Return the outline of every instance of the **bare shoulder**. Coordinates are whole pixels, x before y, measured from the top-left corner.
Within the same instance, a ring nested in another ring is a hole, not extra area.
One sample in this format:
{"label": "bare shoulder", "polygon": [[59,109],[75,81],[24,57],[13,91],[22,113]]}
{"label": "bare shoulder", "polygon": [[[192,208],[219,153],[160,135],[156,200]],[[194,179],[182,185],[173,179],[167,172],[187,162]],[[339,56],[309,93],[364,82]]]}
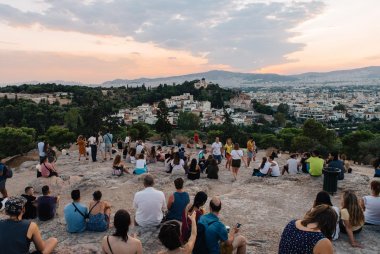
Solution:
{"label": "bare shoulder", "polygon": [[313,252],[315,254],[333,254],[333,246],[330,240],[326,238],[325,238],[321,240],[315,245]]}

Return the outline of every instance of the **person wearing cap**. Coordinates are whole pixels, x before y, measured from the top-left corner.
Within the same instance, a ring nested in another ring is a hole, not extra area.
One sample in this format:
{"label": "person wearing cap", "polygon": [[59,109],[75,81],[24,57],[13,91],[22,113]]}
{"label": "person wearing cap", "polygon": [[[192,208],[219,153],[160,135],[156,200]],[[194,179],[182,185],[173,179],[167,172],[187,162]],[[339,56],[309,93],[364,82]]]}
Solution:
{"label": "person wearing cap", "polygon": [[22,220],[22,217],[25,211],[25,205],[27,201],[24,197],[10,197],[5,204],[5,211],[9,218],[5,220],[0,220],[0,232],[6,232],[6,236],[0,237],[0,241],[1,253],[14,254],[29,254],[30,243],[33,242],[38,253],[48,254],[52,252],[57,245],[57,239],[52,237],[44,241],[42,238],[37,224],[29,220]]}

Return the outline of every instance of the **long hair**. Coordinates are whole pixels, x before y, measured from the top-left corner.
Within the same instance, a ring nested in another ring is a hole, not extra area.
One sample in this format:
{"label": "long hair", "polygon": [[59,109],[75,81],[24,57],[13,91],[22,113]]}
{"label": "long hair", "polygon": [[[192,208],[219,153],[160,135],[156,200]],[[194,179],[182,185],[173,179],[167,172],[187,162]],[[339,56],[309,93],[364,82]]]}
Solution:
{"label": "long hair", "polygon": [[326,204],[326,205],[333,206],[331,200],[330,196],[327,192],[323,191],[322,191],[318,193],[314,202],[314,203],[313,207],[317,207],[315,206]]}
{"label": "long hair", "polygon": [[181,233],[180,226],[179,222],[173,220],[167,222],[163,224],[160,230],[158,237],[161,242],[165,247],[171,251],[181,247],[182,245],[180,238]]}
{"label": "long hair", "polygon": [[174,155],[173,164],[175,165],[179,165],[180,163],[180,157],[178,152],[177,151]]}
{"label": "long hair", "polygon": [[119,237],[125,242],[127,242],[128,236],[129,227],[131,223],[131,219],[129,214],[126,210],[122,209],[121,209],[117,211],[114,217],[114,225],[116,229],[116,232],[112,235],[118,237]]}
{"label": "long hair", "polygon": [[206,202],[208,197],[206,193],[202,191],[198,192],[197,192],[194,198],[194,199],[193,203],[188,212],[191,213],[192,213],[194,208],[196,207],[198,209],[203,206]]}
{"label": "long hair", "polygon": [[261,169],[265,167],[264,166],[267,161],[267,157],[263,157],[262,160],[261,165],[260,163],[260,167]]}
{"label": "long hair", "polygon": [[342,208],[344,208],[348,210],[349,216],[349,221],[352,226],[361,225],[364,221],[364,214],[362,209],[359,204],[358,199],[354,192],[349,190],[347,190],[343,192],[343,200],[342,204],[343,204]]}
{"label": "long hair", "polygon": [[197,166],[197,161],[194,157],[191,161],[190,166],[190,171],[195,171]]}
{"label": "long hair", "polygon": [[313,223],[317,223],[317,229],[318,229],[329,239],[331,239],[335,232],[338,217],[335,210],[330,206],[328,205],[319,205],[315,207],[305,215],[303,220],[301,220],[301,224],[305,227],[309,224]]}
{"label": "long hair", "polygon": [[120,164],[121,160],[121,157],[118,153],[115,157],[114,161],[113,162],[113,166],[116,166]]}
{"label": "long hair", "polygon": [[151,148],[151,154],[150,152],[151,156],[151,157],[155,158],[156,156],[156,148],[157,147],[153,146]]}
{"label": "long hair", "polygon": [[136,149],[135,148],[131,148],[129,152],[129,155],[133,157],[135,157],[136,153]]}

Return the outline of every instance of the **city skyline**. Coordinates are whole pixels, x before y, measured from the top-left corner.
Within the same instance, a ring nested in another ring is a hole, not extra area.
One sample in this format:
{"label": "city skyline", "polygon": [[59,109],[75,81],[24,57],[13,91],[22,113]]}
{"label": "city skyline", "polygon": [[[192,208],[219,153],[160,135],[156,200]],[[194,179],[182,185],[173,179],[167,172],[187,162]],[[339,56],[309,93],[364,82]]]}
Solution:
{"label": "city skyline", "polygon": [[162,0],[149,3],[142,1],[100,0],[79,2],[70,0],[52,1],[0,0],[0,70],[1,82],[68,80],[90,83],[97,83],[118,78],[161,77],[208,71],[214,69],[241,72],[292,74],[314,71],[328,71],[376,65],[380,62],[380,23],[376,21],[380,2],[375,0],[357,1],[276,1],[262,0],[208,1],[204,0],[192,1],[175,1]]}

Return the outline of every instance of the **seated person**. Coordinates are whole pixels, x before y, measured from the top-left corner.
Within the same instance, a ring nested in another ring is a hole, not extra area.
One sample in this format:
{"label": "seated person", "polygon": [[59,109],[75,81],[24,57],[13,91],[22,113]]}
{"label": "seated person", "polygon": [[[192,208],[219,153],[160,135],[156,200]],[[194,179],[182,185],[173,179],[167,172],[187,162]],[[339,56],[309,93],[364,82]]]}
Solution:
{"label": "seated person", "polygon": [[203,155],[199,160],[198,165],[200,167],[200,171],[203,173],[204,173],[207,167],[208,166],[207,161]]}
{"label": "seated person", "polygon": [[312,156],[308,159],[306,161],[309,165],[309,169],[308,171],[311,176],[321,176],[324,165],[324,160],[320,158],[319,157],[319,151],[316,150],[312,152]]}
{"label": "seated person", "polygon": [[164,223],[160,230],[159,234],[159,238],[161,242],[169,251],[162,251],[158,253],[160,254],[179,253],[190,254],[192,253],[196,239],[197,233],[196,213],[194,211],[191,216],[189,216],[193,225],[191,229],[191,235],[187,243],[183,245],[181,241],[181,232],[180,230],[181,226],[179,222],[175,221],[171,221]]}
{"label": "seated person", "polygon": [[57,170],[55,169],[54,165],[48,162],[48,158],[46,157],[45,156],[43,163],[41,163],[40,171],[41,175],[40,176],[44,177],[48,178],[46,177],[58,176]]}
{"label": "seated person", "polygon": [[167,173],[171,173],[171,163],[173,159],[173,155],[171,154],[165,154],[165,159],[164,163],[165,167],[165,172]]}
{"label": "seated person", "polygon": [[188,193],[183,191],[183,186],[184,182],[182,178],[178,178],[176,179],[175,179],[174,183],[176,190],[173,194],[169,197],[167,205],[168,212],[166,218],[168,220],[176,220],[181,221],[182,217],[182,213],[190,201],[189,195]]}
{"label": "seated person", "polygon": [[380,158],[379,158],[375,160],[374,161],[372,164],[375,170],[374,177],[380,177]]}
{"label": "seated person", "polygon": [[156,163],[157,161],[157,154],[156,147],[154,146],[152,146],[150,151],[148,155],[148,162],[151,163]]}
{"label": "seated person", "polygon": [[158,146],[156,156],[157,161],[164,162],[165,158],[165,155],[163,151],[161,146]]}
{"label": "seated person", "polygon": [[34,196],[34,191],[33,187],[29,186],[25,188],[25,194],[20,195],[25,198],[27,202],[26,201],[25,207],[25,211],[23,215],[23,219],[35,219],[37,216],[36,200],[36,196]]}
{"label": "seated person", "polygon": [[138,160],[136,160],[136,167],[134,171],[133,170],[133,174],[138,175],[140,175],[148,172],[147,165],[144,155],[144,153],[140,153],[138,156]]}
{"label": "seated person", "polygon": [[380,195],[379,197],[380,191],[380,182],[375,180],[370,183],[371,190],[371,195],[369,196],[364,196],[361,201],[361,206],[364,212],[365,222],[366,225],[376,225],[380,226]]}
{"label": "seated person", "polygon": [[59,201],[59,196],[50,196],[50,190],[49,186],[46,185],[42,187],[42,192],[43,196],[38,197],[37,200],[37,212],[39,220],[44,221],[46,221],[54,218]]}
{"label": "seated person", "polygon": [[129,174],[128,168],[126,168],[122,160],[121,161],[121,157],[118,153],[118,155],[116,155],[114,160],[113,163],[113,171],[112,175],[119,176],[123,175],[123,173],[125,173]]}
{"label": "seated person", "polygon": [[185,162],[184,160],[180,158],[180,154],[177,152],[176,154],[175,152],[173,159],[171,163],[171,168],[172,168],[171,172],[172,174],[185,175],[185,173],[186,173],[184,168],[185,164]]}
{"label": "seated person", "polygon": [[128,163],[132,163],[132,164],[136,163],[136,149],[134,148],[130,148],[129,151],[128,155],[126,159],[127,164]]}
{"label": "seated person", "polygon": [[298,172],[298,162],[296,158],[298,156],[295,154],[291,154],[289,160],[288,158],[287,163],[284,167],[282,171],[282,175],[284,175],[285,171],[289,174],[291,175],[293,174],[297,174]]}
{"label": "seated person", "polygon": [[80,203],[80,190],[73,190],[71,193],[71,197],[73,201],[73,202],[65,206],[64,211],[65,220],[67,225],[67,231],[70,233],[77,233],[84,232],[86,228],[86,219],[88,215],[88,211],[86,206]]}
{"label": "seated person", "polygon": [[200,177],[201,170],[199,165],[197,164],[197,160],[194,158],[193,158],[190,164],[188,174],[187,173],[188,179],[193,180],[199,179]]}
{"label": "seated person", "polygon": [[9,198],[0,198],[0,212],[2,212],[5,208],[5,204],[8,199]]}
{"label": "seated person", "polygon": [[271,164],[268,160],[267,157],[263,157],[259,169],[254,169],[253,175],[255,176],[262,177],[267,176],[268,173],[271,166]]}
{"label": "seated person", "polygon": [[[226,227],[219,218],[222,205],[221,200],[217,197],[213,197],[210,202],[210,213],[207,214],[200,217],[199,221],[197,226],[200,227],[201,223],[204,228],[205,232],[205,244],[209,254],[220,254],[220,242],[227,247],[232,247],[233,250],[236,250],[236,253],[246,253],[246,239],[242,236],[238,234],[239,230],[238,226],[234,226],[228,233]],[[197,253],[195,248],[193,253]]]}
{"label": "seated person", "polygon": [[344,175],[345,169],[343,161],[339,160],[339,156],[337,152],[331,152],[330,155],[330,162],[328,163],[328,167],[333,168],[341,170],[340,171],[338,178],[338,180],[342,180],[344,179]]}
{"label": "seated person", "polygon": [[268,175],[270,175],[272,177],[277,177],[281,175],[279,166],[277,162],[275,160],[274,162],[274,157],[272,156],[270,156],[268,160],[268,161],[271,165],[269,171],[268,170]]}
{"label": "seated person", "polygon": [[103,194],[99,191],[95,191],[93,194],[93,201],[90,202],[89,207],[89,218],[87,222],[87,230],[91,231],[102,232],[108,230],[109,227],[111,211],[110,206],[107,202],[101,200]]}
{"label": "seated person", "polygon": [[166,202],[164,193],[153,188],[154,182],[154,178],[149,174],[144,175],[144,185],[145,189],[136,193],[134,197],[133,205],[136,211],[135,216],[135,224],[142,227],[154,227],[160,225],[163,218],[163,212],[166,208]]}
{"label": "seated person", "polygon": [[207,168],[207,178],[212,179],[218,179],[218,174],[219,170],[218,165],[217,159],[216,161],[213,157],[210,163]]}
{"label": "seated person", "polygon": [[2,236],[0,239],[1,253],[13,254],[24,253],[29,253],[30,245],[32,241],[38,253],[48,254],[52,253],[57,244],[57,238],[50,238],[45,241],[42,238],[38,227],[36,223],[29,220],[23,220],[22,218],[25,211],[25,206],[26,200],[21,197],[10,197],[5,204],[5,211],[9,218],[5,220],[0,220],[0,231]]}
{"label": "seated person", "polygon": [[118,254],[142,254],[143,250],[141,242],[134,236],[128,235],[129,228],[131,224],[131,218],[129,214],[126,210],[118,210],[114,217],[114,223],[115,233],[111,236],[105,236],[103,239],[101,244],[103,253]]}

